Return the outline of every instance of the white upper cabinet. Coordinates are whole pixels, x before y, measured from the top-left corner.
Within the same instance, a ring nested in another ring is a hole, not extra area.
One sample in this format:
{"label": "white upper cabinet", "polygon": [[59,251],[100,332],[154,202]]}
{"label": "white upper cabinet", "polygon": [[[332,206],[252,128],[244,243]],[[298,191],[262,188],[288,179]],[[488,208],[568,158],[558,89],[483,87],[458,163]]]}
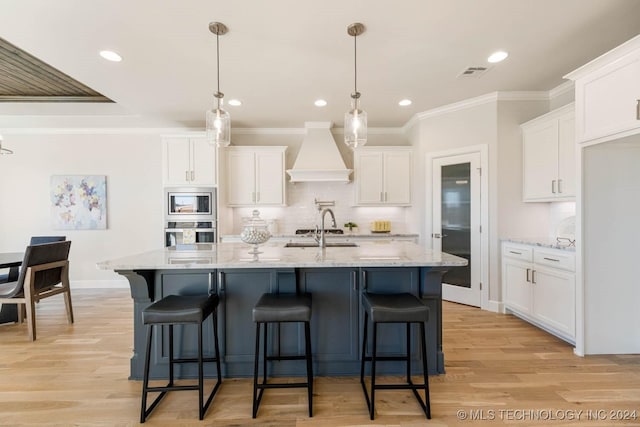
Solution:
{"label": "white upper cabinet", "polygon": [[259,147],[235,146],[226,148],[227,152],[227,202],[229,206],[256,206],[260,205],[279,206],[285,206],[285,153],[286,147]]}
{"label": "white upper cabinet", "polygon": [[600,142],[640,132],[640,35],[639,35],[569,74],[565,78],[575,80],[576,120],[577,141],[582,143],[591,141]]}
{"label": "white upper cabinet", "polygon": [[205,185],[209,186],[217,184],[216,173],[216,147],[209,144],[204,137],[173,136],[171,137],[163,137],[163,181],[164,185],[179,185],[184,186],[201,185]]}
{"label": "white upper cabinet", "polygon": [[523,200],[530,202],[573,200],[575,196],[576,173],[575,138],[575,126],[573,104],[571,104],[551,112],[528,122],[522,125],[523,145]]}
{"label": "white upper cabinet", "polygon": [[405,206],[411,204],[411,196],[412,152],[410,148],[404,147],[365,147],[354,150],[354,161],[356,192],[356,205],[386,205]]}

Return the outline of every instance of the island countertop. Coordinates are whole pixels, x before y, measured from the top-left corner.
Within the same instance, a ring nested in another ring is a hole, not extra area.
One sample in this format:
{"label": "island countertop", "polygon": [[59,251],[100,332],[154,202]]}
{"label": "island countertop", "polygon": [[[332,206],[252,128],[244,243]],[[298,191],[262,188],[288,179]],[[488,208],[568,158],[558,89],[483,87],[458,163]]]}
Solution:
{"label": "island countertop", "polygon": [[295,248],[285,248],[283,242],[270,242],[260,246],[261,253],[256,256],[249,253],[252,247],[243,243],[228,243],[181,245],[169,247],[97,263],[98,269],[111,270],[201,269],[293,268],[318,267],[417,267],[462,266],[468,264],[466,259],[445,253],[433,251],[411,242],[385,241],[359,242],[356,247],[330,247],[322,249],[317,247]]}

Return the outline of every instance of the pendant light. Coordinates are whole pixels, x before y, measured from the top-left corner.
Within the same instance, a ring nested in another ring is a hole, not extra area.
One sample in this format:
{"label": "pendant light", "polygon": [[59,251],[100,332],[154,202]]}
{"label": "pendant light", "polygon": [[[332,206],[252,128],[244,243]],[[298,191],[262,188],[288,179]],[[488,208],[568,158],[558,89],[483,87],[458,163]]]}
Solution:
{"label": "pendant light", "polygon": [[1,134],[0,136],[0,155],[11,154],[13,154],[13,151],[9,149],[5,148],[2,147],[3,138]]}
{"label": "pendant light", "polygon": [[220,90],[219,52],[219,36],[227,33],[228,29],[225,25],[219,22],[211,22],[209,25],[209,30],[216,35],[216,54],[217,76],[217,91],[213,94],[217,101],[217,105],[212,109],[207,111],[206,116],[206,136],[209,143],[218,147],[230,146],[230,114],[222,108],[224,95]]}
{"label": "pendant light", "polygon": [[366,144],[367,140],[367,113],[359,108],[359,102],[360,94],[357,90],[357,37],[365,31],[365,26],[361,23],[354,23],[348,26],[347,31],[348,35],[353,36],[354,40],[354,91],[351,95],[351,109],[345,114],[344,127],[344,140],[347,145],[353,149]]}

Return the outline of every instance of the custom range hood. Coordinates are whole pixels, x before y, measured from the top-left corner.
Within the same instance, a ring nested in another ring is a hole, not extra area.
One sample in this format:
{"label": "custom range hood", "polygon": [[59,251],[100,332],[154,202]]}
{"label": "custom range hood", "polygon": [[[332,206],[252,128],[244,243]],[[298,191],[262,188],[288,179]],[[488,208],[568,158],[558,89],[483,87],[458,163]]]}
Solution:
{"label": "custom range hood", "polygon": [[349,182],[349,177],[352,171],[351,169],[347,169],[330,130],[332,122],[305,122],[305,126],[306,132],[302,144],[292,169],[287,170],[292,182]]}

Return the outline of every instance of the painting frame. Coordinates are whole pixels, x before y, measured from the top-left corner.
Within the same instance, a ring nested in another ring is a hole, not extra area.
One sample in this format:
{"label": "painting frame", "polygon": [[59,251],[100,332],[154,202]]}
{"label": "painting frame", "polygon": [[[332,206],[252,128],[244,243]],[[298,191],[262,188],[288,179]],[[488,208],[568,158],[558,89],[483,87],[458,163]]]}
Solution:
{"label": "painting frame", "polygon": [[107,204],[106,175],[52,175],[50,181],[51,222],[54,229],[59,230],[107,230]]}

